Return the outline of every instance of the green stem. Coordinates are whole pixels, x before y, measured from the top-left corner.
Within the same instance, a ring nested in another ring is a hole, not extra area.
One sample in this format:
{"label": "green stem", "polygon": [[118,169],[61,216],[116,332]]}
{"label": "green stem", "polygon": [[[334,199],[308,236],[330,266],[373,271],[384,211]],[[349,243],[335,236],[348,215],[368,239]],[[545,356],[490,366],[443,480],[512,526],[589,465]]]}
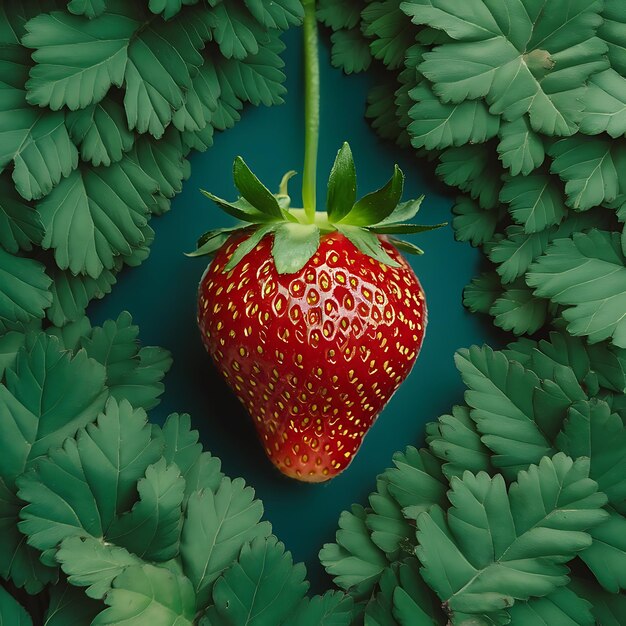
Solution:
{"label": "green stem", "polygon": [[320,79],[318,45],[318,37],[315,0],[304,0],[303,4],[305,13],[303,30],[304,34],[304,69],[305,91],[305,147],[302,196],[305,213],[309,222],[313,223],[315,218],[316,204],[316,173],[319,133]]}

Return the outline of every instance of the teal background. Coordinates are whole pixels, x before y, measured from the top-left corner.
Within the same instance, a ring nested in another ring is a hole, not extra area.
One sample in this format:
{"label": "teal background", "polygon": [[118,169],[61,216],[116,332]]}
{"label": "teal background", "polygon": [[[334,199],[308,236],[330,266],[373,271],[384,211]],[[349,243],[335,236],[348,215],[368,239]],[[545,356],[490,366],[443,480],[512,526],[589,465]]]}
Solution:
{"label": "teal background", "polygon": [[[207,259],[188,259],[182,252],[193,250],[196,238],[206,230],[233,223],[197,191],[203,187],[224,198],[235,198],[231,175],[233,159],[240,154],[267,185],[276,189],[283,173],[290,169],[301,170],[303,149],[303,116],[300,33],[295,29],[285,35],[286,104],[270,108],[247,108],[235,128],[216,136],[215,145],[204,154],[191,154],[192,174],[168,214],[151,222],[156,234],[150,257],[141,267],[123,271],[111,295],[91,306],[90,313],[94,325],[128,310],[140,328],[143,345],[163,345],[173,353],[174,364],[165,381],[166,391],[159,406],[150,415],[159,423],[171,412],[189,412],[205,447],[221,459],[225,474],[244,477],[264,502],[266,518],[272,522],[275,533],[299,561],[305,561],[314,591],[326,588],[329,584],[316,556],[323,543],[333,540],[340,512],[355,502],[366,504],[368,494],[375,488],[375,477],[390,465],[393,452],[422,443],[424,424],[449,411],[452,405],[463,400],[463,386],[452,361],[455,349],[475,343],[497,343],[487,319],[469,315],[461,305],[462,289],[479,271],[480,253],[468,245],[455,242],[451,227],[409,238],[426,250],[426,255],[409,259],[426,291],[429,319],[424,346],[414,369],[368,434],[357,457],[345,472],[331,482],[320,485],[301,484],[281,476],[266,459],[248,416],[216,374],[201,344],[195,321],[196,289]],[[327,176],[341,142],[349,141],[356,159],[360,195],[385,184],[396,161],[406,174],[405,199],[427,194],[418,218],[421,224],[449,220],[452,197],[433,179],[431,167],[394,146],[379,140],[363,117],[367,92],[373,75],[346,76],[331,66],[328,46],[321,45],[322,102],[318,179],[318,206],[323,205]],[[291,198],[300,199],[300,177],[291,180]]]}

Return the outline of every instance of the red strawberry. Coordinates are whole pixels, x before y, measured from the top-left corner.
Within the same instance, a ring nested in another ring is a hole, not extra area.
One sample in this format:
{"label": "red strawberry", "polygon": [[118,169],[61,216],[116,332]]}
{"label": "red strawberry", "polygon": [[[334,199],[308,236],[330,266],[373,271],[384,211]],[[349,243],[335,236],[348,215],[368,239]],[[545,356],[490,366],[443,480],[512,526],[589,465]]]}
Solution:
{"label": "red strawberry", "polygon": [[252,417],[268,456],[280,471],[299,480],[318,482],[331,478],[348,466],[367,432],[388,400],[411,370],[421,346],[426,324],[426,308],[423,291],[411,268],[393,246],[383,242],[383,246],[400,267],[394,269],[362,253],[342,235],[335,233],[322,237],[318,250],[298,273],[278,275],[271,253],[272,236],[267,234],[241,264],[227,272],[222,272],[241,238],[236,235],[223,246],[202,278],[199,291],[199,325],[204,343],[216,365]]}
{"label": "red strawberry", "polygon": [[[268,456],[281,473],[310,483],[328,480],[347,467],[379,413],[409,373],[419,353],[426,327],[426,305],[423,290],[410,266],[386,236],[377,233],[423,230],[428,227],[395,224],[394,215],[403,219],[416,212],[420,202],[396,206],[402,187],[401,171],[396,170],[392,206],[385,205],[385,190],[370,194],[367,209],[372,214],[372,197],[383,205],[383,220],[374,220],[375,226],[363,227],[363,212],[353,210],[359,203],[318,216],[314,224],[296,224],[283,203],[272,208],[283,218],[268,220],[255,232],[212,231],[199,240],[199,253],[217,252],[199,286],[198,322],[204,344],[225,379],[251,415]],[[241,178],[242,161],[235,168],[235,179],[245,197],[232,204],[211,196],[229,211],[255,211],[264,198],[251,203],[249,189]],[[392,240],[405,248],[411,245]],[[341,218],[331,224],[332,215]]]}

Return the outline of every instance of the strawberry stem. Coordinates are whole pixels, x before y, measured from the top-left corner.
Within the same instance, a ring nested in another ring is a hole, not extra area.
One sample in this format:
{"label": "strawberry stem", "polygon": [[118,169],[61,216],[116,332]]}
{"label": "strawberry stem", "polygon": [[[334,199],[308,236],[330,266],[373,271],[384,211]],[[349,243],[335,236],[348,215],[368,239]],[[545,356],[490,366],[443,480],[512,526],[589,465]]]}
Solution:
{"label": "strawberry stem", "polygon": [[305,146],[302,193],[304,210],[309,223],[313,223],[315,219],[316,203],[316,176],[319,130],[320,86],[320,78],[318,44],[318,37],[315,0],[304,0],[303,5],[305,14],[303,28],[304,59],[305,99]]}

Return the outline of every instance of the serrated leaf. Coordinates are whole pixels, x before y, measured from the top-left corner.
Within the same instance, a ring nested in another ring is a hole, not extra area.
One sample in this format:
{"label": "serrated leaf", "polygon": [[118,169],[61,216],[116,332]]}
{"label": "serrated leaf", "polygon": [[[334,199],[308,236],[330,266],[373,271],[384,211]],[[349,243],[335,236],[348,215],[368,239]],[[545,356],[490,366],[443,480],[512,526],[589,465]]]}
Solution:
{"label": "serrated leaf", "polygon": [[0,246],[10,253],[15,254],[21,249],[29,251],[33,249],[33,244],[40,244],[44,234],[44,228],[37,211],[17,194],[13,183],[6,174],[0,176]]}
{"label": "serrated leaf", "polygon": [[373,2],[366,4],[361,13],[362,29],[365,36],[374,39],[370,44],[370,48],[374,57],[381,60],[386,67],[392,70],[400,67],[404,64],[406,50],[414,43],[414,32],[409,26],[407,17],[400,8],[399,0],[385,0],[381,2]]}
{"label": "serrated leaf", "polygon": [[626,309],[626,262],[621,249],[619,234],[593,230],[587,233],[576,233],[570,238],[557,240],[551,244],[545,254],[532,265],[527,276],[528,285],[535,288],[535,295],[551,298],[553,302],[566,306],[563,316],[568,323],[568,332],[576,336],[585,335],[593,343],[610,338],[613,344],[622,348],[626,347],[626,320],[622,312]]}
{"label": "serrated leaf", "polygon": [[344,0],[319,0],[317,8],[317,14],[318,20],[334,30],[349,28],[353,28],[359,24],[360,20],[360,14],[363,7],[364,3],[359,0],[352,2],[347,2]]}
{"label": "serrated leaf", "polygon": [[352,505],[351,512],[343,511],[339,519],[339,529],[336,535],[337,543],[328,543],[324,545],[319,554],[320,561],[337,586],[345,590],[350,590],[351,595],[358,598],[368,596],[371,592],[388,564],[385,554],[372,542],[369,531],[365,525],[366,511],[360,505]]}
{"label": "serrated leaf", "polygon": [[4,587],[0,587],[0,623],[15,626],[32,626],[33,623],[31,618],[26,611],[8,591]]}
{"label": "serrated leaf", "polygon": [[96,167],[100,165],[108,166],[122,159],[123,154],[133,146],[135,136],[127,129],[123,107],[115,99],[107,98],[97,103],[80,110],[68,113],[66,118],[68,130],[71,138],[80,149],[81,158],[85,161],[91,162]]}
{"label": "serrated leaf", "polygon": [[566,201],[567,206],[580,211],[614,201],[623,190],[618,173],[623,170],[626,163],[626,148],[624,144],[602,138],[578,135],[558,141],[548,150],[553,159],[551,172],[558,174],[565,183]]}
{"label": "serrated leaf", "polygon": [[153,200],[152,194],[156,191],[156,182],[127,158],[108,167],[93,168],[77,170],[55,187],[47,197],[37,205],[46,230],[42,244],[45,249],[54,249],[55,259],[60,269],[69,269],[73,274],[86,273],[93,278],[98,278],[104,269],[112,270],[115,266],[115,256],[128,255],[145,240],[143,228],[147,223],[147,215]]}
{"label": "serrated leaf", "polygon": [[472,312],[488,313],[496,299],[502,294],[503,290],[501,280],[496,272],[486,272],[475,278],[466,286],[463,292],[463,304]]}
{"label": "serrated leaf", "polygon": [[422,578],[419,572],[419,565],[417,559],[412,558],[401,563],[398,570],[398,585],[393,590],[393,616],[397,619],[401,626],[436,626],[443,623],[443,616],[435,597]]}
{"label": "serrated leaf", "polygon": [[210,123],[217,108],[217,103],[221,93],[221,89],[213,59],[205,53],[204,62],[192,79],[191,87],[187,92],[185,103],[173,114],[172,123],[179,131],[186,131],[182,138],[199,135],[206,139],[208,135],[212,134],[213,128]]}
{"label": "serrated leaf", "polygon": [[248,624],[252,626],[259,626],[282,623],[298,604],[306,593],[308,585],[304,580],[306,571],[302,564],[294,565],[290,553],[285,551],[284,547],[273,535],[267,538],[258,537],[243,546],[238,561],[231,567],[216,581],[213,591],[214,606],[207,611],[208,622],[217,626],[229,626],[233,624]]}
{"label": "serrated leaf", "polygon": [[161,458],[146,469],[145,476],[137,484],[138,500],[130,511],[115,521],[109,529],[108,537],[112,542],[122,546],[140,557],[150,561],[163,562],[175,557],[178,553],[180,533],[182,525],[182,510],[181,506],[184,494],[185,482],[177,466],[173,465],[168,466],[165,459]]}
{"label": "serrated leaf", "polygon": [[[202,453],[202,445],[198,442],[199,438],[199,433],[195,430],[191,430],[191,420],[189,414],[181,414],[176,413],[169,415],[162,429],[164,444],[163,456],[169,465],[175,464],[179,469],[182,476],[185,477],[199,460]],[[206,485],[202,488],[208,488]]]}
{"label": "serrated leaf", "polygon": [[391,566],[386,568],[379,581],[376,590],[368,600],[365,608],[364,623],[370,626],[396,626],[397,622],[394,618],[393,611],[393,600],[394,590],[399,587],[398,563],[392,563]]}
{"label": "serrated leaf", "polygon": [[581,132],[591,135],[595,135],[605,132],[614,138],[626,135],[626,79],[613,69],[608,69],[594,75],[590,78],[588,87],[584,97],[585,110],[580,126]]}
{"label": "serrated leaf", "polygon": [[426,441],[431,452],[444,463],[441,470],[449,480],[454,476],[460,478],[466,470],[475,474],[481,471],[489,473],[493,471],[490,460],[491,452],[482,442],[480,435],[476,428],[475,422],[471,419],[469,408],[464,406],[454,406],[451,414],[438,417],[437,421],[427,425],[426,430],[427,434]]}
{"label": "serrated leaf", "polygon": [[418,543],[417,554],[422,564],[421,574],[453,613],[472,614],[488,614],[510,607],[515,599],[525,600],[532,596],[545,596],[567,582],[567,569],[563,564],[592,542],[586,530],[602,522],[608,514],[601,508],[606,499],[597,489],[597,484],[588,478],[589,462],[584,460],[574,462],[563,454],[558,454],[553,459],[543,458],[540,464],[520,473],[507,494],[505,483],[500,475],[492,478],[482,472],[475,476],[467,472],[462,479],[453,479],[449,496],[452,505],[446,519],[440,507],[421,514],[418,519]]}
{"label": "serrated leaf", "polygon": [[144,626],[147,615],[154,623],[166,626],[192,626],[194,622],[195,606],[195,598],[191,581],[182,575],[177,575],[167,569],[147,564],[128,567],[114,579],[112,588],[105,597],[105,603],[110,606],[92,621],[93,626],[115,625],[123,623],[129,626]]}
{"label": "serrated leaf", "polygon": [[368,41],[364,37],[359,28],[352,28],[344,30],[338,30],[332,33],[331,38],[331,62],[334,67],[342,69],[347,74],[358,73],[367,70],[370,66],[372,59]]}
{"label": "serrated leaf", "polygon": [[20,497],[28,503],[21,512],[20,530],[29,536],[29,542],[45,553],[42,557],[49,563],[54,563],[54,550],[63,539],[74,536],[83,537],[89,535],[100,538],[107,535],[116,517],[129,509],[135,497],[137,480],[143,476],[147,467],[158,459],[162,450],[161,442],[151,438],[151,429],[146,423],[146,413],[140,409],[134,410],[126,400],[119,404],[113,399],[109,399],[104,412],[98,416],[97,421],[78,431],[75,438],[66,439],[62,447],[49,452],[49,456],[39,460],[34,471],[19,478]]}
{"label": "serrated leaf", "polygon": [[259,523],[263,510],[261,502],[254,499],[254,490],[246,486],[242,479],[231,480],[225,477],[216,492],[206,489],[191,494],[188,501],[182,534],[180,552],[184,569],[192,582],[198,599],[198,607],[206,606],[216,579],[236,560],[243,545],[247,542],[259,537],[268,537],[270,529],[267,523]]}
{"label": "serrated leaf", "polygon": [[44,266],[36,260],[12,255],[0,247],[0,320],[10,323],[19,322],[27,322],[33,319],[43,319],[45,309],[49,307],[52,301],[52,296],[49,290],[52,280],[46,275]]}
{"label": "serrated leaf", "polygon": [[102,599],[110,589],[112,581],[128,566],[141,564],[141,560],[123,548],[109,544],[90,536],[84,537],[73,536],[63,540],[56,554],[56,558],[72,585],[80,587],[86,587],[85,593],[89,598]]}
{"label": "serrated leaf", "polygon": [[624,46],[624,37],[626,37],[626,19],[623,14],[622,7],[620,0],[605,0],[604,5],[604,9],[602,14],[603,22],[598,30],[598,35],[607,43],[608,47],[607,55],[611,63],[611,66],[623,76],[626,75],[626,46]]}
{"label": "serrated leaf", "polygon": [[[215,493],[218,490],[224,476],[221,470],[221,462],[219,458],[213,456],[208,452],[203,452],[185,475],[185,495],[183,503],[186,510],[188,498],[196,492],[204,490],[209,490]],[[164,454],[167,454],[167,443]]]}
{"label": "serrated leaf", "polygon": [[102,609],[102,605],[89,598],[82,590],[64,582],[55,585],[50,588],[50,602],[45,614],[45,626],[88,626]]}
{"label": "serrated leaf", "polygon": [[543,141],[540,136],[533,131],[526,118],[522,117],[517,120],[509,122],[505,121],[500,125],[499,134],[500,141],[497,148],[499,156],[505,168],[509,170],[512,176],[522,175],[526,176],[544,163],[545,155],[545,150]]}
{"label": "serrated leaf", "polygon": [[252,15],[265,27],[269,29],[274,29],[287,30],[290,26],[299,24],[302,22],[304,15],[302,4],[299,0],[276,0],[270,3],[266,3],[261,0],[245,0],[245,3]]}
{"label": "serrated leaf", "polygon": [[35,65],[30,72],[30,78],[26,84],[28,102],[41,106],[48,106],[54,110],[66,106],[72,110],[84,108],[102,100],[112,85],[122,86],[127,62],[129,41],[141,23],[127,15],[116,13],[107,13],[89,21],[80,16],[59,12],[39,15],[27,23],[27,34],[21,39],[24,46],[35,50],[32,54]]}
{"label": "serrated leaf", "polygon": [[68,11],[76,15],[84,15],[89,18],[92,19],[101,15],[106,9],[106,0],[72,0],[67,3]]}
{"label": "serrated leaf", "polygon": [[484,244],[492,239],[499,220],[499,211],[496,209],[486,210],[480,207],[477,203],[467,196],[458,196],[452,210],[455,216],[453,219],[453,226],[455,234],[455,238],[459,241],[466,241],[475,246]]}
{"label": "serrated leaf", "polygon": [[444,0],[418,0],[404,9],[417,24],[428,24],[444,31],[456,40],[451,43],[445,43],[425,55],[419,70],[435,84],[434,91],[444,101],[461,102],[466,99],[485,98],[493,114],[502,114],[507,121],[514,121],[528,113],[533,130],[550,135],[572,135],[577,129],[582,107],[580,97],[584,92],[583,84],[592,73],[605,69],[609,64],[603,56],[607,46],[594,35],[601,22],[601,3],[582,0],[561,0],[550,18],[539,12],[528,11],[521,3],[510,8],[514,15],[505,14],[501,6],[488,4],[480,0],[473,0],[460,11],[452,10]]}
{"label": "serrated leaf", "polygon": [[592,585],[588,579],[574,578],[570,586],[579,596],[589,601],[592,605],[592,612],[598,623],[604,626],[621,626],[626,616],[626,596],[622,594],[609,593],[605,591],[598,585]]}
{"label": "serrated leaf", "polygon": [[93,299],[100,299],[110,292],[112,287],[116,282],[115,274],[108,270],[104,270],[97,279],[81,275],[74,275],[69,271],[63,271],[53,267],[50,272],[53,280],[50,290],[52,297],[52,302],[46,313],[49,320],[56,326],[62,326],[67,323],[80,319],[85,313],[86,308]]}
{"label": "serrated leaf", "polygon": [[535,598],[525,602],[517,602],[508,610],[512,624],[530,624],[534,623],[557,624],[564,626],[594,626],[596,623],[591,612],[591,603],[578,596],[569,587],[562,587],[542,598]]}
{"label": "serrated leaf", "polygon": [[243,59],[250,54],[257,54],[259,50],[258,40],[263,38],[258,36],[260,26],[249,13],[237,3],[221,2],[214,7],[212,13],[214,17],[214,23],[212,27],[213,36],[220,49],[221,53],[227,58]]}
{"label": "serrated leaf", "polygon": [[284,85],[285,77],[283,70],[284,62],[279,55],[283,52],[285,45],[278,37],[273,36],[268,43],[259,48],[258,52],[240,60],[236,59],[227,59],[220,62],[220,68],[224,79],[228,81],[235,95],[239,100],[249,102],[256,106],[263,104],[267,106],[282,104],[286,89]]}
{"label": "serrated leaf", "polygon": [[514,220],[519,224],[523,225],[526,233],[542,232],[547,226],[558,225],[567,214],[562,188],[555,182],[554,178],[544,173],[534,173],[527,176],[513,176],[506,179],[500,193],[500,200],[509,205],[509,211]]}
{"label": "serrated leaf", "polygon": [[500,469],[506,478],[514,478],[518,471],[527,467],[529,463],[538,462],[545,456],[551,456],[555,452],[550,440],[542,431],[533,407],[533,395],[539,384],[539,380],[533,372],[506,358],[502,353],[495,352],[487,346],[481,347],[473,346],[468,350],[464,349],[457,352],[455,362],[468,389],[465,393],[465,401],[471,408],[471,416],[482,435],[482,441],[495,453],[491,460],[494,466]]}
{"label": "serrated leaf", "polygon": [[402,133],[395,110],[395,92],[396,82],[391,83],[384,83],[375,85],[369,89],[367,100],[366,117],[371,121],[371,125],[382,138],[396,141]]}
{"label": "serrated leaf", "polygon": [[169,352],[161,348],[139,348],[138,336],[139,328],[132,324],[132,316],[127,312],[122,312],[116,321],[108,320],[100,327],[93,329],[89,336],[82,339],[81,344],[89,356],[106,367],[106,382],[110,395],[120,401],[126,400],[136,408],[151,409],[158,403],[158,398],[165,388],[161,381],[171,365],[172,360]]}
{"label": "serrated leaf", "polygon": [[532,291],[526,284],[522,278],[505,286],[505,290],[494,302],[489,312],[494,318],[495,325],[516,335],[532,335],[545,325],[547,320],[549,302],[534,296]]}
{"label": "serrated leaf", "polygon": [[494,137],[498,132],[500,124],[500,118],[490,114],[485,104],[479,100],[469,101],[456,104],[442,103],[435,95],[426,81],[421,81],[409,94],[415,102],[408,114],[413,121],[407,126],[412,145],[416,148],[424,147],[430,150],[446,148],[452,146],[459,146],[469,143],[482,143]]}
{"label": "serrated leaf", "polygon": [[285,621],[285,626],[349,626],[352,622],[354,602],[351,597],[339,591],[327,591],[323,596],[317,595],[311,598],[303,598],[294,613]]}

